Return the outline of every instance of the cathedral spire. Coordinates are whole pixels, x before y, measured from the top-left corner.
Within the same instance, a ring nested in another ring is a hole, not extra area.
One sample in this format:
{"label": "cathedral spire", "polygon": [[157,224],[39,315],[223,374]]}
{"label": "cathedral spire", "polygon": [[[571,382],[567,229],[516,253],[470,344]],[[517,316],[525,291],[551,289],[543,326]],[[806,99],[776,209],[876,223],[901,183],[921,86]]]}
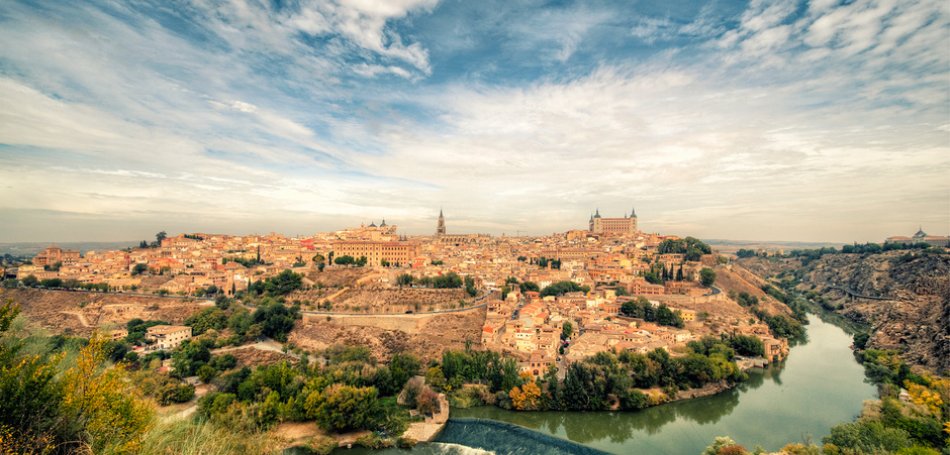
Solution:
{"label": "cathedral spire", "polygon": [[446,232],[444,217],[443,212],[441,206],[438,220],[437,227],[436,235],[439,236],[444,235]]}

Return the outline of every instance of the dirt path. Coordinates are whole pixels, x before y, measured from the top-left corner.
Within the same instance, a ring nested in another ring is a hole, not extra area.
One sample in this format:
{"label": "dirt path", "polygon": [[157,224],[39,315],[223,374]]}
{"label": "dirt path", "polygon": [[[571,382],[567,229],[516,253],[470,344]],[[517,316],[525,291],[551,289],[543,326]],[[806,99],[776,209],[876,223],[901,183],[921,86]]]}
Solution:
{"label": "dirt path", "polygon": [[262,351],[267,351],[287,355],[295,358],[299,360],[299,355],[290,351],[284,352],[283,345],[273,340],[264,340],[256,343],[215,349],[210,352],[215,355],[239,350],[250,349],[256,349]]}
{"label": "dirt path", "polygon": [[326,298],[326,300],[332,302],[338,297],[349,290],[350,288],[351,287],[347,286],[330,295]]}
{"label": "dirt path", "polygon": [[61,313],[75,316],[79,319],[80,323],[83,327],[93,327],[89,323],[84,313],[77,311],[61,311]]}

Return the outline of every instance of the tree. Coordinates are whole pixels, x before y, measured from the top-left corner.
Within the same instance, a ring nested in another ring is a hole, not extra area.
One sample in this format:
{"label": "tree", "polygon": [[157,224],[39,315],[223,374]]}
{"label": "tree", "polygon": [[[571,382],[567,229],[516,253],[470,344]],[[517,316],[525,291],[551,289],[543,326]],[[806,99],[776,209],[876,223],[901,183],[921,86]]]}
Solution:
{"label": "tree", "polygon": [[151,424],[153,417],[151,406],[134,393],[121,365],[105,368],[104,339],[95,337],[81,349],[73,367],[64,372],[62,379],[64,397],[62,411],[65,418],[85,430],[81,433],[85,443],[92,453],[136,453],[140,447],[141,437]]}
{"label": "tree", "polygon": [[703,268],[700,272],[700,281],[702,285],[706,287],[710,287],[714,284],[716,277],[715,271],[710,268]]}
{"label": "tree", "polygon": [[753,335],[737,335],[730,338],[730,344],[735,350],[737,354],[744,356],[764,356],[765,351],[763,342],[757,337]]}
{"label": "tree", "polygon": [[351,256],[347,255],[342,255],[344,256],[339,256],[334,259],[334,263],[338,265],[350,265],[355,264],[356,260]]}
{"label": "tree", "polygon": [[371,429],[378,425],[382,410],[378,397],[378,390],[374,387],[355,387],[339,384],[332,384],[315,398],[308,397],[306,405],[314,416],[318,424],[325,429],[339,432],[357,430]]}
{"label": "tree", "polygon": [[142,274],[148,271],[148,265],[143,263],[137,263],[132,269],[130,274],[134,276]]}
{"label": "tree", "polygon": [[397,276],[396,281],[397,285],[401,288],[404,286],[408,286],[412,284],[414,279],[412,275],[407,273],[404,273]]}
{"label": "tree", "polygon": [[209,348],[210,341],[194,339],[183,341],[179,348],[172,356],[172,366],[174,369],[174,375],[181,378],[192,376],[196,374],[200,367],[204,365],[211,360],[211,354]]}
{"label": "tree", "polygon": [[875,420],[860,420],[853,422],[845,423],[832,427],[831,434],[823,439],[824,444],[832,444],[840,448],[848,448],[858,453],[878,453],[882,451],[893,452],[911,446],[911,443],[908,432],[902,429],[885,427],[882,422]]}
{"label": "tree", "polygon": [[540,403],[541,391],[537,384],[533,381],[528,381],[521,387],[515,387],[510,390],[509,394],[513,407],[518,410],[538,410]]}
{"label": "tree", "polygon": [[561,336],[562,340],[570,338],[573,333],[573,326],[571,322],[569,321],[565,321],[562,326],[562,332]]}
{"label": "tree", "polygon": [[640,307],[639,307],[637,303],[631,300],[632,301],[627,301],[622,304],[620,309],[622,314],[629,317],[638,317],[642,318],[642,312],[638,311]]}
{"label": "tree", "polygon": [[432,280],[432,284],[434,288],[451,288],[453,289],[462,287],[463,281],[461,277],[454,272],[450,272],[444,275],[436,277]]}
{"label": "tree", "polygon": [[540,287],[535,283],[530,281],[525,281],[520,284],[520,289],[522,293],[524,293],[530,291],[538,292],[540,291]]}
{"label": "tree", "polygon": [[406,353],[395,353],[389,363],[389,367],[390,375],[388,384],[382,384],[379,390],[385,395],[391,395],[396,393],[403,388],[404,384],[412,377],[419,373],[421,366],[421,362],[413,355]]}
{"label": "tree", "polygon": [[559,296],[571,292],[582,292],[587,293],[591,289],[587,286],[583,286],[571,281],[562,281],[550,285],[544,288],[540,293],[541,297],[552,296]]}
{"label": "tree", "polygon": [[31,274],[27,276],[22,280],[22,284],[27,287],[36,287],[39,283],[39,281],[36,276],[35,276]]}
{"label": "tree", "polygon": [[464,284],[466,291],[471,297],[475,297],[477,294],[477,290],[475,284],[474,278],[470,276],[466,276],[464,279]]}
{"label": "tree", "polygon": [[227,314],[217,307],[213,307],[203,309],[198,313],[186,319],[184,324],[191,326],[193,330],[193,335],[200,335],[209,330],[220,330],[227,326]]}
{"label": "tree", "polygon": [[[287,334],[293,329],[296,319],[300,318],[299,306],[295,305],[289,308],[283,304],[277,301],[265,301],[255,311],[252,318],[252,326],[257,324],[261,335],[270,337],[276,340],[283,342],[287,341]],[[250,334],[250,327],[247,332]]]}
{"label": "tree", "polygon": [[157,247],[160,247],[163,240],[167,238],[167,234],[165,231],[161,231],[156,234],[156,240],[154,245]]}

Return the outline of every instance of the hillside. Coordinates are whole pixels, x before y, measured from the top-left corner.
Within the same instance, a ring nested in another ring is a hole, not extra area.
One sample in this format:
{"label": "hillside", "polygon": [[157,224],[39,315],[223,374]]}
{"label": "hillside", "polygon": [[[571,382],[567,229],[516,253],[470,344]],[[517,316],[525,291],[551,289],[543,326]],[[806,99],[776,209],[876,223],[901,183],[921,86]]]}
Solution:
{"label": "hillside", "polygon": [[950,369],[950,255],[932,252],[904,251],[890,251],[876,254],[827,254],[810,261],[792,258],[749,258],[738,261],[745,267],[759,275],[785,281],[786,286],[792,285],[812,301],[853,321],[868,327],[869,336],[868,347],[898,350],[906,361],[940,371]]}
{"label": "hillside", "polygon": [[20,304],[24,315],[31,325],[48,331],[53,334],[66,334],[88,336],[95,327],[123,327],[130,319],[161,320],[180,324],[203,307],[212,306],[213,302],[204,300],[110,293],[76,292],[53,290],[27,289],[0,289],[0,304],[10,300]]}

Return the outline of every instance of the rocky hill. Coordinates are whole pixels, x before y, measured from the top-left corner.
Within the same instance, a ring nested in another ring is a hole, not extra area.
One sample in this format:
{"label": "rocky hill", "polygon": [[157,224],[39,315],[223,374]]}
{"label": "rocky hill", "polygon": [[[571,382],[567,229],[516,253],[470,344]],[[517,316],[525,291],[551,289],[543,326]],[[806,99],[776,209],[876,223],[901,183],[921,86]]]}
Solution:
{"label": "rocky hill", "polygon": [[790,258],[747,258],[739,261],[743,266],[759,275],[785,281],[786,285],[792,285],[811,300],[866,327],[870,335],[868,347],[899,350],[907,361],[941,371],[950,370],[950,254],[935,252],[907,251],[890,251],[876,254],[827,254],[813,260],[805,260]]}

